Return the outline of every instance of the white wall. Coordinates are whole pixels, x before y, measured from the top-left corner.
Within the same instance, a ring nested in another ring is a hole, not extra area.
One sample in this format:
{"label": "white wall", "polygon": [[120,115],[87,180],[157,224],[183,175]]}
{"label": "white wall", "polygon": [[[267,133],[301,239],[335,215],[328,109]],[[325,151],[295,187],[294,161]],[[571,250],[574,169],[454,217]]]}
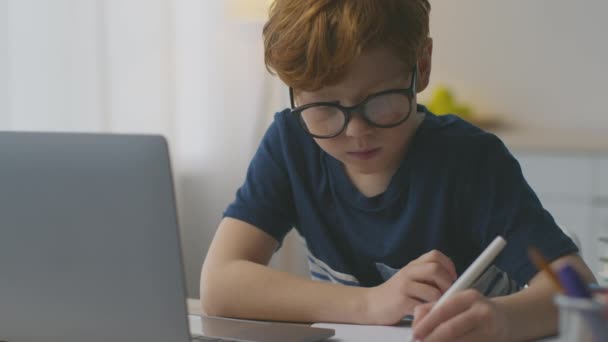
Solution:
{"label": "white wall", "polygon": [[8,47],[8,0],[0,0],[0,127],[8,127],[10,118],[9,116],[10,112],[10,94],[9,90],[10,78],[9,70],[10,70]]}
{"label": "white wall", "polygon": [[432,1],[431,32],[435,43],[432,80],[432,85],[444,83],[454,87],[458,96],[464,100],[469,101],[482,112],[506,115],[515,122],[522,125],[567,128],[600,131],[608,129],[608,107],[605,102],[608,76],[608,46],[605,35],[608,30],[608,2],[600,0],[577,1],[565,0],[460,0],[456,1]]}
{"label": "white wall", "polygon": [[101,44],[105,44],[103,57],[105,68],[103,75],[106,79],[107,112],[109,113],[109,126],[115,131],[161,132],[173,141],[175,107],[174,102],[174,72],[173,53],[174,33],[173,2],[165,0],[103,0],[100,5],[104,20]]}
{"label": "white wall", "polygon": [[169,139],[176,181],[187,286],[190,296],[198,296],[198,285],[202,261],[222,214],[244,177],[246,167],[271,116],[271,111],[286,105],[284,96],[267,96],[273,92],[285,92],[277,82],[267,77],[262,61],[261,19],[232,17],[223,1],[167,0],[0,0],[0,129],[19,130],[141,132],[163,134]]}
{"label": "white wall", "polygon": [[182,236],[190,294],[197,297],[200,270],[205,254],[226,207],[233,199],[237,189],[243,181],[246,169],[260,139],[274,112],[286,105],[286,90],[275,80],[267,76],[263,63],[263,54],[261,36],[262,20],[242,20],[227,13],[223,2],[216,1],[183,0],[176,3],[175,14],[176,43],[175,47],[176,69],[176,158],[180,171],[179,186]]}
{"label": "white wall", "polygon": [[43,1],[21,0],[23,1],[8,1],[8,57],[10,61],[10,127],[17,130],[26,129],[71,130],[76,129],[97,130],[100,126],[100,99],[97,93],[90,91],[91,87],[97,87],[99,75],[96,62],[97,52],[97,18],[95,1],[77,1],[61,0],[49,2]]}

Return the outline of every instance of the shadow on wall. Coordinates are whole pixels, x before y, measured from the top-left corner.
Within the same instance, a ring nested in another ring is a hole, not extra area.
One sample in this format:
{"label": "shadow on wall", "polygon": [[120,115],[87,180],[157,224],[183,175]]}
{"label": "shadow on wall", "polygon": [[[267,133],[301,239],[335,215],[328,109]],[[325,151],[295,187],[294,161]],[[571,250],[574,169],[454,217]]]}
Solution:
{"label": "shadow on wall", "polygon": [[285,238],[281,247],[273,256],[269,265],[273,268],[309,279],[310,279],[310,274],[307,260],[308,252],[304,241],[294,228]]}
{"label": "shadow on wall", "polygon": [[182,249],[186,279],[187,293],[190,298],[199,298],[200,271],[210,243],[221,220],[223,212],[228,204],[233,200],[235,191],[240,182],[228,177],[222,183],[213,180],[221,179],[222,175],[215,175],[208,172],[193,170],[181,170],[175,177]]}
{"label": "shadow on wall", "polygon": [[[183,171],[175,175],[182,251],[186,276],[187,295],[191,298],[199,298],[200,271],[210,243],[221,220],[223,212],[227,206],[234,198],[235,193],[241,182],[240,175],[225,176],[223,182],[212,181],[223,177],[219,174],[212,174],[194,170],[189,172]],[[294,229],[287,235],[281,248],[274,255],[270,263],[273,268],[304,277],[309,278],[309,270],[307,260],[307,251],[304,242]]]}

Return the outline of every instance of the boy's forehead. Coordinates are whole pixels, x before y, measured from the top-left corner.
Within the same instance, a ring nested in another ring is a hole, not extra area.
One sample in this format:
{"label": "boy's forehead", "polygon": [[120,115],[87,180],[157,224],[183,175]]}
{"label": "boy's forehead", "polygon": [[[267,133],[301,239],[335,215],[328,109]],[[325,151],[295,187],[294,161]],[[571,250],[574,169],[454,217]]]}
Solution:
{"label": "boy's forehead", "polygon": [[313,97],[328,100],[338,99],[344,96],[364,96],[376,92],[393,88],[403,88],[409,86],[409,82],[411,75],[411,67],[407,68],[403,63],[390,63],[375,65],[371,65],[367,63],[355,64],[349,69],[344,78],[334,84],[324,86],[317,90],[311,91],[296,91],[296,93],[304,98]]}
{"label": "boy's forehead", "polygon": [[354,59],[343,78],[337,82],[333,84],[326,85],[317,90],[300,92],[296,90],[297,93],[308,94],[312,94],[320,96],[330,96],[347,91],[373,90],[377,89],[382,90],[387,87],[404,87],[403,82],[409,80],[412,67],[407,65],[394,54],[387,49],[383,48],[377,48],[372,50],[366,51]]}
{"label": "boy's forehead", "polygon": [[307,93],[311,95],[331,98],[335,98],[345,94],[372,93],[393,88],[403,88],[406,86],[406,82],[409,78],[407,73],[403,74],[395,74],[385,77],[374,77],[352,78],[347,78],[335,84],[322,87],[318,90],[306,92],[302,92],[303,94]]}

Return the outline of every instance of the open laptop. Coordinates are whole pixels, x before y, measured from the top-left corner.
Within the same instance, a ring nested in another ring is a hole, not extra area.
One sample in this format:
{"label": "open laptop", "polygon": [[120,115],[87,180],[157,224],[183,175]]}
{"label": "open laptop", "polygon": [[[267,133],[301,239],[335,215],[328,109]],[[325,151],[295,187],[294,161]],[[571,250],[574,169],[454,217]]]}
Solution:
{"label": "open laptop", "polygon": [[[186,342],[191,340],[185,302],[185,291],[172,176],[166,140],[160,136],[48,133],[0,132],[0,341],[17,342],[90,342],[105,341]],[[203,334],[221,340],[252,341],[318,341],[333,335],[333,330],[298,325],[257,323],[207,317],[202,317]]]}

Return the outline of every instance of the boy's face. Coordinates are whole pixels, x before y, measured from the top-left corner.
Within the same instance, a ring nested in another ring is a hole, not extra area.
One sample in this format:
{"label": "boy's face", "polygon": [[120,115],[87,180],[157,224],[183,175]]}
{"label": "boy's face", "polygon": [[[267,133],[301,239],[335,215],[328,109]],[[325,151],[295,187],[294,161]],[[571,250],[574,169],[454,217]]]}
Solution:
{"label": "boy's face", "polygon": [[[389,128],[378,128],[367,123],[360,113],[354,112],[348,124],[342,133],[332,138],[324,139],[315,138],[316,143],[326,152],[342,162],[349,174],[392,174],[398,167],[407,150],[410,141],[423,119],[423,115],[416,113],[416,99],[414,95],[411,102],[411,114],[406,121],[395,127]],[[406,65],[386,48],[377,48],[365,52],[353,62],[352,66],[344,79],[335,85],[327,86],[315,91],[294,91],[296,106],[300,106],[316,102],[338,102],[342,105],[348,107],[359,104],[370,95],[387,90],[409,88],[412,76],[412,65]],[[430,70],[430,54],[427,60],[419,60],[420,79],[417,86],[421,91],[428,82],[428,74]]]}

